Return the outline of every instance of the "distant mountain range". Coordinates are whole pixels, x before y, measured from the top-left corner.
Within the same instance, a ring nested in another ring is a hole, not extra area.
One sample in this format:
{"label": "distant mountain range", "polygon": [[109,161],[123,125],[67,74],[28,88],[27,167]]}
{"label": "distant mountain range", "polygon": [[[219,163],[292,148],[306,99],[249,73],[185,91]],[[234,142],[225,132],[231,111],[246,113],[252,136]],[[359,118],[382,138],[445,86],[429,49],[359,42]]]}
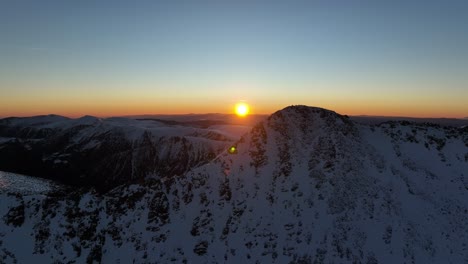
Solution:
{"label": "distant mountain range", "polygon": [[[204,128],[163,123],[152,120],[111,119],[105,120],[88,118],[84,121],[45,117],[49,121],[24,119],[1,120],[0,160],[8,158],[10,152],[13,161],[32,151],[36,153],[22,163],[26,169],[38,154],[44,164],[63,164],[65,160],[74,169],[90,162],[81,173],[92,173],[99,182],[84,174],[85,182],[102,188],[100,192],[89,189],[60,189],[46,193],[24,194],[6,189],[0,192],[0,260],[4,262],[85,263],[99,262],[110,263],[427,263],[466,263],[468,259],[468,230],[466,226],[468,211],[468,129],[407,121],[391,121],[378,124],[364,124],[326,109],[303,106],[291,106],[277,112],[249,128],[226,125],[215,125]],[[82,177],[71,169],[65,177]],[[237,150],[231,154],[226,150],[231,145]],[[63,168],[50,165],[50,172]]]}
{"label": "distant mountain range", "polygon": [[0,120],[0,170],[40,176],[79,186],[93,186],[103,190],[108,190],[121,184],[140,180],[150,175],[154,176],[181,175],[193,167],[206,163],[211,160],[243,134],[249,130],[250,126],[231,125],[226,122],[204,120],[183,122],[147,119],[110,118],[104,119],[88,116],[77,119],[71,119],[59,116],[50,115],[27,118],[9,118]]}
{"label": "distant mountain range", "polygon": [[234,114],[228,114],[213,113],[209,114],[190,114],[168,115],[140,115],[124,116],[124,118],[139,119],[154,119],[171,121],[182,122],[182,123],[187,122],[187,123],[201,121],[205,121],[224,122],[229,124],[246,125],[254,125],[260,121],[266,119],[269,115],[255,114],[251,114],[245,117],[240,118]]}

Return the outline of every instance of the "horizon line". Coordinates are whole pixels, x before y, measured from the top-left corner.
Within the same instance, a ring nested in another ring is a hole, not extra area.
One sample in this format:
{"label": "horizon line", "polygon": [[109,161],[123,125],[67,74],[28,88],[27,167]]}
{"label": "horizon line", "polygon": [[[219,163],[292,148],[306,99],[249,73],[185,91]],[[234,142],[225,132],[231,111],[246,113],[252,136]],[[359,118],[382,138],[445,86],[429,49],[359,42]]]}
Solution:
{"label": "horizon line", "polygon": [[[154,114],[141,114],[119,115],[94,115],[90,114],[76,115],[66,115],[51,113],[47,114],[27,115],[18,115],[6,116],[0,115],[0,119],[15,118],[27,118],[47,116],[58,116],[67,118],[72,119],[77,119],[89,116],[89,117],[104,118],[135,118],[148,116],[185,116],[208,115],[223,115],[234,116],[237,114],[233,113],[207,112],[209,113],[185,113],[181,114],[179,113],[169,114],[163,113],[165,114],[152,113]],[[426,119],[454,119],[463,120],[468,119],[468,116],[464,117],[449,117],[441,116],[443,117],[425,116],[421,117],[413,116],[387,115],[373,115],[365,114],[353,115],[343,114],[336,112],[339,115],[352,117],[373,118],[397,118]],[[277,111],[268,114],[264,113],[253,113],[248,115],[247,118],[250,116],[267,116],[271,115]]]}

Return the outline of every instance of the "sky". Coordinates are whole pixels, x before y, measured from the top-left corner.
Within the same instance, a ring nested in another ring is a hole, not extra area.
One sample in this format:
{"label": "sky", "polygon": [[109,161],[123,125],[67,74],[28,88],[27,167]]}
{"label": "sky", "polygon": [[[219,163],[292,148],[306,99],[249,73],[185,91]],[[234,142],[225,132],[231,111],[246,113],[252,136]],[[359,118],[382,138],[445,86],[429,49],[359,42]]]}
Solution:
{"label": "sky", "polygon": [[0,0],[0,117],[57,114],[74,117],[85,115],[110,116],[145,114],[231,113],[236,102],[245,101],[250,105],[252,113],[269,114],[290,105],[300,104],[327,108],[342,114],[429,117],[468,117],[468,1],[245,1],[144,1],[94,0],[71,1]]}

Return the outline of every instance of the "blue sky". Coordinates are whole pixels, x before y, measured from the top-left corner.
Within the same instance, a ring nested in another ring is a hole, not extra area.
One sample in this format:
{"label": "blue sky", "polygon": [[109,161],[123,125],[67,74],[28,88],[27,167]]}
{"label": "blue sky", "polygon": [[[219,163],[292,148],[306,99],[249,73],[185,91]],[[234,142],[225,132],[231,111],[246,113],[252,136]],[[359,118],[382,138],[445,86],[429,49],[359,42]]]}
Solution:
{"label": "blue sky", "polygon": [[258,112],[267,113],[291,104],[304,104],[320,106],[350,114],[373,114],[431,116],[467,116],[468,112],[465,102],[468,98],[468,1],[210,1],[7,1],[0,2],[0,90],[4,107],[0,107],[0,116],[38,114],[52,111],[64,115],[99,114],[106,115],[145,112],[158,113],[209,112],[227,112],[227,106],[238,100],[247,100]]}

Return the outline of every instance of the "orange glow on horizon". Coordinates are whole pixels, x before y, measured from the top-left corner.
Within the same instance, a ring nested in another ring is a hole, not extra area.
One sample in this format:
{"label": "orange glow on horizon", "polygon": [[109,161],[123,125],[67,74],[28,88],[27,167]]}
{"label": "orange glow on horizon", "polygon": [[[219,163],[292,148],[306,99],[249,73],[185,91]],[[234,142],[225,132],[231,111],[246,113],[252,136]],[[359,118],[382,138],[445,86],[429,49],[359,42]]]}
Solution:
{"label": "orange glow on horizon", "polygon": [[[162,114],[178,114],[233,113],[232,104],[225,100],[206,100],[202,103],[197,99],[184,98],[173,103],[177,100],[170,100],[150,98],[112,98],[108,99],[98,98],[85,98],[78,100],[68,100],[60,98],[41,100],[29,100],[25,98],[10,100],[0,97],[0,118],[15,116],[29,116],[53,114],[61,115],[74,118],[89,115],[101,117]],[[321,98],[322,100],[293,103],[285,103],[278,100],[254,100],[255,114],[262,114],[269,115],[290,105],[296,105],[300,104],[319,107],[331,110],[344,115],[395,116],[401,117],[442,118],[462,118],[468,116],[467,108],[458,104],[437,104],[426,103],[390,102],[386,104],[382,101],[368,100],[334,100]],[[252,109],[247,105],[248,114],[252,114]]]}

